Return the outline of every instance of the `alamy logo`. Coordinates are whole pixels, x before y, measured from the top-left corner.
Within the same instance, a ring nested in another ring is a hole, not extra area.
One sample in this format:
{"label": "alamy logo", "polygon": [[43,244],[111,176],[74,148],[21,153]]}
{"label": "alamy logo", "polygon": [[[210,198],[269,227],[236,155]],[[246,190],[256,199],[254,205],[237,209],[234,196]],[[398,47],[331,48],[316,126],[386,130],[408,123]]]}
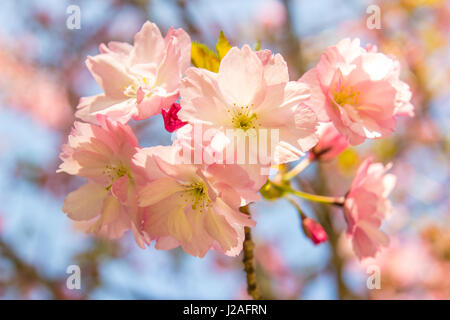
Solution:
{"label": "alamy logo", "polygon": [[76,29],[81,29],[81,10],[79,6],[77,5],[69,5],[66,10],[66,14],[70,14],[69,15],[66,20],[66,24],[67,28],[71,30]]}
{"label": "alamy logo", "polygon": [[371,5],[367,7],[366,12],[368,14],[372,14],[367,18],[366,23],[367,28],[371,30],[374,29],[381,29],[381,10],[379,6],[375,5]]}
{"label": "alamy logo", "polygon": [[368,265],[366,272],[370,275],[367,280],[366,284],[368,289],[372,290],[375,289],[381,289],[381,274],[379,266],[375,265],[370,265],[369,267]]}
{"label": "alamy logo", "polygon": [[77,265],[69,265],[67,268],[66,273],[70,275],[69,276],[66,281],[66,285],[67,289],[72,290],[76,289],[77,290],[81,289],[81,270],[79,266]]}

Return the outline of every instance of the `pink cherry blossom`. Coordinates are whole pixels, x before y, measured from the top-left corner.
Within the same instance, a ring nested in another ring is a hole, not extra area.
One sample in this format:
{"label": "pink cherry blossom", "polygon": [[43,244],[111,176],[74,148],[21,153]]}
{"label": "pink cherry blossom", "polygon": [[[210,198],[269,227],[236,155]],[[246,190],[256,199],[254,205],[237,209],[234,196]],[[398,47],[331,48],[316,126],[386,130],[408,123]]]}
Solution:
{"label": "pink cherry blossom", "polygon": [[310,70],[303,75],[299,82],[308,84],[311,88],[311,98],[307,104],[317,112],[320,121],[332,121],[341,134],[347,137],[352,145],[360,144],[366,139],[378,138],[388,136],[396,127],[395,115],[412,113],[412,106],[409,102],[411,95],[408,85],[399,79],[400,64],[395,58],[376,52],[376,48],[369,46],[368,50],[361,47],[359,39],[351,40],[347,38],[342,40],[335,46],[327,48],[316,67]]}
{"label": "pink cherry blossom", "polygon": [[347,234],[352,240],[353,248],[359,259],[375,256],[382,246],[387,246],[389,242],[388,236],[379,229],[383,219],[389,217],[392,213],[392,207],[390,202],[387,198],[394,187],[396,182],[396,177],[392,174],[385,174],[391,165],[384,166],[380,163],[372,163],[372,159],[368,158],[361,164],[353,181],[344,203],[344,212],[347,223]]}
{"label": "pink cherry blossom", "polygon": [[64,201],[63,210],[69,218],[78,222],[82,221],[87,232],[102,235],[111,238],[119,238],[126,231],[131,229],[139,246],[143,248],[149,242],[147,238],[141,231],[141,218],[143,210],[137,207],[136,190],[142,175],[141,168],[134,165],[131,160],[139,148],[138,142],[130,127],[117,123],[113,123],[103,116],[97,116],[100,126],[78,122],[75,122],[67,144],[63,145],[60,157],[63,161],[59,168],[58,172],[65,172],[72,175],[76,175],[86,178],[87,182],[77,190],[70,193]]}
{"label": "pink cherry blossom", "polygon": [[[282,163],[296,160],[305,152],[311,148],[317,143],[316,130],[317,121],[315,113],[302,103],[309,98],[309,88],[303,83],[289,81],[288,70],[286,63],[280,54],[273,55],[269,50],[254,52],[246,45],[240,49],[236,47],[231,48],[221,62],[218,74],[203,69],[191,68],[187,70],[181,86],[181,110],[178,115],[181,120],[186,121],[194,125],[201,124],[207,129],[213,128],[218,130],[218,134],[213,139],[217,149],[223,148],[231,142],[225,134],[227,130],[237,132],[244,135],[261,137],[260,133],[264,128],[270,137],[271,130],[277,130],[280,139],[268,154],[272,163]],[[253,150],[260,156],[259,150]]]}
{"label": "pink cherry blossom", "polygon": [[348,147],[349,145],[347,138],[340,134],[338,130],[334,126],[332,123],[321,123],[318,128],[319,141],[315,147],[311,151],[308,158],[313,159],[328,160],[332,159],[338,155]]}
{"label": "pink cherry blossom", "polygon": [[167,111],[163,109],[162,112],[162,117],[163,115],[165,129],[169,132],[172,132],[182,127],[187,124],[187,123],[180,120],[177,115],[181,108],[179,104],[177,103],[173,103],[170,107],[168,111]]}
{"label": "pink cherry blossom", "polygon": [[308,217],[305,217],[302,221],[302,227],[304,231],[306,236],[316,245],[327,241],[328,237],[325,231],[321,225],[313,219]]}
{"label": "pink cherry blossom", "polygon": [[191,41],[187,33],[181,29],[170,29],[164,39],[155,23],[146,22],[134,38],[134,46],[127,43],[111,42],[107,45],[101,44],[100,49],[100,54],[93,57],[88,57],[86,63],[88,68],[104,92],[95,96],[82,98],[78,106],[77,117],[88,122],[95,122],[98,114],[106,115],[115,121],[126,123],[132,118],[136,120],[141,120],[160,113],[162,109],[167,108],[179,98],[179,86],[182,75],[190,63],[190,51]]}
{"label": "pink cherry blossom", "polygon": [[258,196],[250,187],[253,183],[244,170],[237,167],[232,167],[214,164],[207,167],[200,165],[186,164],[180,163],[180,148],[173,146],[160,146],[140,150],[135,157],[135,164],[145,169],[148,182],[140,191],[138,198],[139,206],[146,208],[146,214],[144,218],[144,229],[156,242],[156,249],[171,249],[180,245],[188,253],[194,256],[202,257],[212,248],[231,256],[235,256],[241,252],[244,238],[244,226],[254,226],[255,222],[239,211],[239,207],[247,203],[246,197],[258,200]]}

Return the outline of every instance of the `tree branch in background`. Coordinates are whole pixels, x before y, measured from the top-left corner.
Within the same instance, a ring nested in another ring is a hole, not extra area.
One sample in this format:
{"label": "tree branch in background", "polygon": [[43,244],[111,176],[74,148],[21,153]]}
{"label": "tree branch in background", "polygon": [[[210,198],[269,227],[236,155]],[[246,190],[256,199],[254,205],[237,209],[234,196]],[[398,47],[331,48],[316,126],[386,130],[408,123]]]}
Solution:
{"label": "tree branch in background", "polygon": [[285,31],[282,46],[284,50],[286,59],[289,66],[290,66],[289,70],[292,78],[297,79],[306,72],[305,65],[303,58],[301,44],[301,40],[296,34],[293,23],[293,8],[292,1],[288,0],[283,0],[283,3],[286,8],[287,15],[286,16]]}
{"label": "tree branch in background", "polygon": [[4,258],[8,260],[14,265],[14,269],[19,279],[20,280],[27,284],[32,284],[41,285],[48,289],[52,295],[54,299],[63,299],[67,298],[63,291],[63,286],[61,281],[57,280],[49,279],[39,274],[36,268],[22,260],[14,251],[9,245],[4,242],[5,241],[0,240],[0,253]]}
{"label": "tree branch in background", "polygon": [[[344,279],[344,273],[345,261],[339,251],[339,230],[336,226],[331,212],[332,208],[328,205],[322,205],[318,203],[312,203],[319,222],[323,227],[327,234],[330,247],[330,255],[328,263],[328,267],[333,273],[336,282],[338,299],[342,300],[351,299],[357,299],[361,298],[353,293],[348,287]],[[322,166],[319,162],[316,176],[314,182],[314,190],[308,190],[308,191],[321,193],[322,192],[329,192],[327,187]],[[299,179],[296,180],[303,189],[307,190],[308,186]]]}
{"label": "tree branch in background", "polygon": [[185,0],[177,0],[176,3],[179,9],[180,15],[181,15],[181,19],[186,27],[186,30],[190,35],[192,37],[198,36],[200,33],[199,29],[198,29],[188,11],[187,5],[187,1]]}

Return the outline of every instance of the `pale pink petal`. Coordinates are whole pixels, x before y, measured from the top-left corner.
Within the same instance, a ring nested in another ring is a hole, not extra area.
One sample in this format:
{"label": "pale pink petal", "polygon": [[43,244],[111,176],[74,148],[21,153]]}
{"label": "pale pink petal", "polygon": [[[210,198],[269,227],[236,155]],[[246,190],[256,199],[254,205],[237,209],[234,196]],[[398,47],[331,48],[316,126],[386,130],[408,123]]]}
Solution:
{"label": "pale pink petal", "polygon": [[316,133],[318,124],[316,115],[309,107],[305,106],[300,106],[297,110],[295,116],[295,133],[298,138],[297,140],[299,149],[303,152],[307,151],[316,145],[318,141],[318,137]]}
{"label": "pale pink petal", "polygon": [[209,235],[217,241],[222,249],[222,250],[227,251],[237,245],[237,235],[235,231],[226,220],[223,216],[214,214],[210,212],[206,212],[204,216],[205,227]]}
{"label": "pale pink petal", "polygon": [[127,123],[133,115],[137,112],[135,99],[130,99],[126,97],[123,97],[119,99],[114,99],[101,94],[96,96],[81,98],[77,108],[76,117],[84,121],[92,123],[97,123],[97,115],[101,114],[107,116],[111,119],[123,123]]}
{"label": "pale pink petal", "polygon": [[268,60],[263,62],[264,66],[264,79],[267,85],[274,85],[282,83],[286,83],[289,81],[289,77],[287,64],[283,57],[279,54],[271,56]]}
{"label": "pale pink petal", "polygon": [[145,249],[146,245],[149,245],[151,240],[150,240],[148,236],[147,236],[139,230],[138,229],[134,223],[132,223],[131,226],[131,230],[137,244],[141,249]]}
{"label": "pale pink petal", "polygon": [[214,239],[210,236],[206,230],[203,220],[205,216],[200,213],[192,211],[188,211],[187,217],[193,233],[191,241],[180,243],[185,251],[193,256],[204,257],[207,252],[211,249]]}
{"label": "pale pink petal", "polygon": [[112,194],[119,200],[122,204],[127,205],[130,190],[129,189],[130,187],[129,178],[126,174],[113,183],[111,189]]}
{"label": "pale pink petal", "polygon": [[185,207],[186,205],[182,197],[180,197],[180,193],[174,193],[165,199],[147,207],[147,212],[144,218],[144,228],[148,234],[152,237],[164,237],[170,235],[168,221],[170,215],[176,211],[178,211]]}
{"label": "pale pink petal", "polygon": [[166,47],[168,42],[173,38],[177,39],[178,47],[179,45],[181,55],[178,63],[180,68],[180,72],[183,74],[190,65],[191,63],[191,40],[189,34],[184,31],[183,29],[179,28],[178,29],[170,28],[166,35],[165,39]]}
{"label": "pale pink petal", "polygon": [[134,82],[134,80],[126,71],[122,63],[112,56],[107,54],[101,54],[96,56],[87,58],[86,64],[96,81],[105,92],[105,95],[113,99],[125,99],[124,90],[128,85]]}
{"label": "pale pink petal", "polygon": [[170,163],[177,163],[177,159],[179,158],[179,149],[175,147],[169,146],[156,146],[154,147],[144,148],[139,150],[134,156],[132,160],[134,165],[138,167],[143,169],[145,173],[145,178],[150,181],[167,177],[159,168],[155,161],[156,156],[165,160]]}
{"label": "pale pink petal", "polygon": [[132,50],[133,46],[127,43],[114,41],[111,41],[106,45],[102,43],[99,47],[100,52],[104,54],[116,54],[118,59],[122,59],[125,62]]}
{"label": "pale pink petal", "polygon": [[155,204],[156,203],[183,189],[181,185],[174,180],[170,178],[162,178],[148,183],[139,193],[139,206],[144,207]]}
{"label": "pale pink petal", "polygon": [[170,250],[175,248],[179,246],[179,242],[175,239],[170,236],[166,236],[168,237],[162,237],[157,239],[155,246],[155,249],[160,250]]}
{"label": "pale pink petal", "polygon": [[193,179],[196,175],[197,167],[189,164],[171,163],[164,160],[157,156],[156,155],[155,161],[160,170],[167,175],[173,178],[177,179],[181,181],[189,181]]}
{"label": "pale pink petal", "polygon": [[250,105],[255,97],[262,89],[263,71],[263,67],[261,62],[255,53],[246,45],[241,49],[235,47],[231,48],[221,62],[219,69],[218,82],[222,92],[230,103],[235,103],[240,106]]}
{"label": "pale pink petal", "polygon": [[186,242],[190,242],[192,238],[192,232],[191,227],[186,217],[183,207],[180,207],[170,213],[168,217],[168,230],[171,236],[172,236],[176,239],[182,243]]}
{"label": "pale pink petal", "polygon": [[380,249],[381,246],[386,246],[389,244],[389,240],[388,236],[384,233],[373,227],[369,224],[362,222],[358,226],[358,230],[353,241],[353,244],[355,252],[360,259],[367,257],[374,257]]}
{"label": "pale pink petal", "polygon": [[191,68],[186,71],[186,78],[183,79],[180,90],[181,100],[181,109],[178,115],[181,120],[194,123],[203,123],[210,124],[217,123],[226,124],[226,120],[229,116],[226,111],[227,106],[224,102],[225,98],[223,98],[218,87],[218,80],[217,74],[201,69]]}
{"label": "pale pink petal", "polygon": [[336,47],[340,54],[345,60],[348,64],[353,62],[364,53],[365,53],[365,51],[360,45],[360,39],[356,38],[352,40],[349,38],[345,38],[341,40],[336,44]]}
{"label": "pale pink petal", "polygon": [[310,108],[316,112],[319,121],[328,121],[330,120],[325,108],[326,103],[327,105],[326,97],[322,90],[322,88],[317,78],[316,69],[311,69],[305,73],[297,82],[305,83],[310,89],[310,95],[309,99],[305,102]]}
{"label": "pale pink petal", "polygon": [[159,64],[163,57],[165,45],[164,40],[162,36],[158,27],[153,23],[147,21],[143,26],[139,32],[135,35],[134,40],[134,47],[131,53],[130,64],[145,64],[150,63]]}
{"label": "pale pink petal", "polygon": [[93,183],[87,183],[78,189],[70,193],[66,198],[62,209],[68,216],[70,218],[77,221],[89,220],[95,217],[100,214],[103,206],[103,202],[108,192],[105,188],[100,185]]}
{"label": "pale pink petal", "polygon": [[133,117],[134,120],[142,120],[154,115],[160,114],[163,107],[162,104],[163,99],[158,95],[153,95],[153,93],[150,97],[146,98],[140,103],[138,104],[137,109],[138,112]]}

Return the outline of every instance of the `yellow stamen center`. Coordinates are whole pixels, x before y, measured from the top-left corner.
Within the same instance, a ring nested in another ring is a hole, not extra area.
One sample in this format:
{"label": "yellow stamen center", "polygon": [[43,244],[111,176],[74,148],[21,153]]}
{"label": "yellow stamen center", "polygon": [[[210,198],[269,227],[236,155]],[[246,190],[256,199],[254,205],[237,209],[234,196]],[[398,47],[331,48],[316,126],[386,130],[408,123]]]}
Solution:
{"label": "yellow stamen center", "polygon": [[150,95],[151,93],[149,89],[150,80],[146,77],[144,77],[139,81],[134,82],[127,86],[123,87],[124,92],[123,90],[124,95],[130,98],[136,98],[137,96],[138,89],[141,88],[145,91],[147,91],[145,95]]}
{"label": "yellow stamen center", "polygon": [[117,164],[110,164],[105,166],[102,173],[108,178],[111,183],[106,189],[109,190],[114,182],[120,178],[124,176],[129,174],[127,168],[121,163]]}
{"label": "yellow stamen center", "polygon": [[185,190],[181,195],[186,203],[192,204],[192,210],[198,210],[202,212],[209,209],[211,205],[211,201],[208,194],[208,190],[206,184],[202,181],[197,181],[192,183],[185,186]]}
{"label": "yellow stamen center", "polygon": [[[251,110],[250,106],[242,106],[239,107],[234,104],[234,108],[227,110],[231,117],[232,126],[237,129],[241,129],[245,131],[252,129],[256,129],[259,125],[257,122],[257,115],[253,112]],[[252,103],[251,107],[253,107]]]}
{"label": "yellow stamen center", "polygon": [[341,87],[340,91],[336,92],[335,92],[333,97],[335,101],[338,105],[343,106],[348,104],[354,106],[358,105],[360,92],[359,91],[355,91],[351,85],[350,87],[346,88],[345,87]]}

